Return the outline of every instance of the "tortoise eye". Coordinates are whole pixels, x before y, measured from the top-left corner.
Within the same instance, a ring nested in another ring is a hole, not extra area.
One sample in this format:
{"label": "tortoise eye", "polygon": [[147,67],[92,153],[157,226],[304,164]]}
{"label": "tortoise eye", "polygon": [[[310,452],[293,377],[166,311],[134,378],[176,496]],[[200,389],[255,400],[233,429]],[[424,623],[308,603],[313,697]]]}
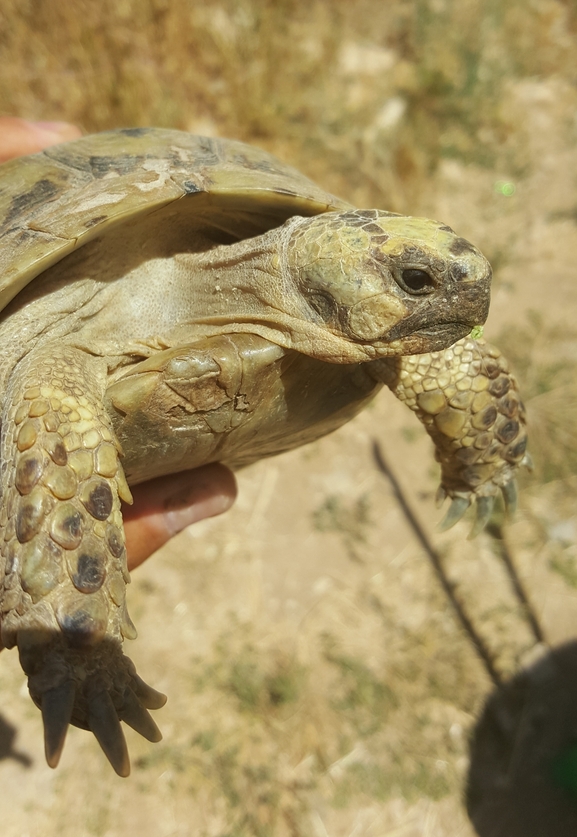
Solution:
{"label": "tortoise eye", "polygon": [[419,269],[404,269],[401,274],[401,280],[399,283],[404,290],[413,295],[421,295],[431,293],[435,288],[435,284],[432,278],[426,271]]}

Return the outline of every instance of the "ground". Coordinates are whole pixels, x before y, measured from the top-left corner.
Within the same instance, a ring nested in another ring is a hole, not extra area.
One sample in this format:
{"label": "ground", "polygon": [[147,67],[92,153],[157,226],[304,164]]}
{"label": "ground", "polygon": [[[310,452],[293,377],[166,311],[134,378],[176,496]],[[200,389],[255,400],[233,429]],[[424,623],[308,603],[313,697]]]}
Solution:
{"label": "ground", "polygon": [[[128,600],[140,637],[126,649],[147,681],[170,696],[156,716],[165,739],[154,746],[127,731],[134,769],[128,781],[115,777],[91,735],[73,728],[57,771],[44,765],[40,715],[29,699],[15,653],[2,653],[0,672],[0,777],[3,837],[105,835],[232,837],[561,837],[577,834],[577,643],[577,550],[575,414],[577,211],[577,95],[574,66],[575,21],[568,3],[545,2],[496,4],[437,2],[391,3],[391,19],[382,20],[381,3],[312,3],[305,17],[293,3],[193,4],[97,4],[103,19],[66,17],[60,4],[7,4],[0,14],[0,112],[40,119],[71,119],[89,131],[128,124],[160,124],[251,140],[300,167],[329,189],[357,203],[439,218],[481,247],[496,268],[492,308],[485,334],[510,354],[527,402],[536,472],[521,477],[520,507],[513,522],[495,517],[487,533],[467,541],[468,521],[441,536],[434,501],[438,474],[427,437],[388,392],[346,428],[310,446],[254,466],[239,474],[239,500],[228,515],[189,528],[134,574]],[[433,552],[423,549],[375,455],[375,443],[428,536]],[[183,60],[186,36],[193,67]]]}

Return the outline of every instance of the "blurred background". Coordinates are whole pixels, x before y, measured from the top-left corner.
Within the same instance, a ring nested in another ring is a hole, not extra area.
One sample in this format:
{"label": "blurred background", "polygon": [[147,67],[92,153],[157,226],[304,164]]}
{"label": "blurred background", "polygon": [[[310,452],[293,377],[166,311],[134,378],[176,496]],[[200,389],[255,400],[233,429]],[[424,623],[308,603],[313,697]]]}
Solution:
{"label": "blurred background", "polygon": [[[43,764],[40,715],[30,702],[15,654],[3,653],[0,670],[0,805],[3,835],[199,835],[203,837],[498,837],[563,837],[577,833],[577,441],[577,61],[577,6],[574,0],[158,0],[75,0],[0,0],[0,115],[73,122],[89,133],[115,127],[154,125],[254,142],[300,169],[327,189],[360,206],[436,217],[482,248],[495,269],[493,308],[484,334],[509,354],[529,410],[534,473],[522,476],[520,510],[507,526],[497,513],[487,533],[469,542],[467,521],[445,535],[435,534],[434,496],[439,475],[425,434],[387,393],[339,434],[240,473],[240,501],[226,517],[191,527],[134,575],[129,600],[140,638],[127,649],[148,681],[170,696],[157,718],[165,739],[155,746],[128,734],[134,773],[125,782],[113,775],[93,739],[73,729],[56,773]],[[375,439],[431,539],[435,553],[424,551],[371,450]]]}

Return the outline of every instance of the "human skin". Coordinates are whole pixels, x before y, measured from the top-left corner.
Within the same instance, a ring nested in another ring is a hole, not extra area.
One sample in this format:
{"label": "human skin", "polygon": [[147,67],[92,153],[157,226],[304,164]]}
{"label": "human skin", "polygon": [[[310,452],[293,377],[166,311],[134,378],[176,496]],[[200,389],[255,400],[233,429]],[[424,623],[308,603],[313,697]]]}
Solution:
{"label": "human skin", "polygon": [[[189,525],[227,511],[233,503],[236,496],[236,485],[234,476],[230,470],[217,463],[142,483],[132,489],[134,503],[130,506],[124,505],[123,512],[129,570],[141,564],[172,537]],[[0,163],[16,157],[37,152],[49,146],[81,137],[81,130],[75,126],[64,122],[32,122],[12,116],[0,117]]]}

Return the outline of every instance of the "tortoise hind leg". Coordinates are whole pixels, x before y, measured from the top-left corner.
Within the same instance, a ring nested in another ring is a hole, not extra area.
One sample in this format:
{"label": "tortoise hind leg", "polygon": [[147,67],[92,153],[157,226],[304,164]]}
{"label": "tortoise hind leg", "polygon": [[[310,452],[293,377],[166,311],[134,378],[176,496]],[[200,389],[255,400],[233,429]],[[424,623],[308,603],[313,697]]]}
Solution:
{"label": "tortoise hind leg", "polygon": [[137,636],[126,609],[125,588],[129,580],[119,499],[131,500],[102,396],[107,376],[104,362],[72,347],[50,347],[31,353],[16,368],[9,384],[2,422],[2,563],[4,570],[2,641],[7,648],[17,644],[31,695],[44,717],[46,758],[52,768],[58,763],[69,723],[92,730],[117,773],[125,777],[131,768],[119,720],[124,720],[151,741],[160,740],[160,733],[146,709],[162,706],[166,698],[144,684],[122,652],[122,639]]}

